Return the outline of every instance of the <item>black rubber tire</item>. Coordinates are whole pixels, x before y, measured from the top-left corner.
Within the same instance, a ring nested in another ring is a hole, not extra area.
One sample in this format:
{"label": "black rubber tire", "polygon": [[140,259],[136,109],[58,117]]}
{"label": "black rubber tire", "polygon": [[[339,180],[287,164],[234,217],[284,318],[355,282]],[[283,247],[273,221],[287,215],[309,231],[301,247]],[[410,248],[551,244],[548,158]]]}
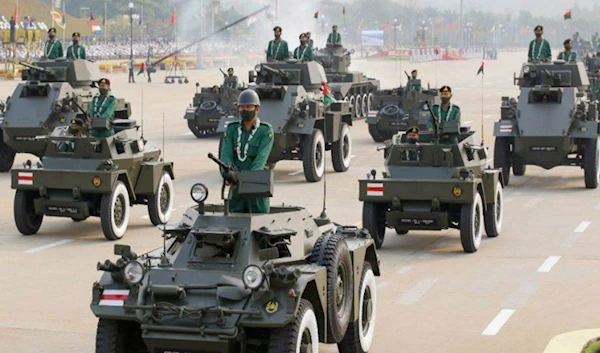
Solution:
{"label": "black rubber tire", "polygon": [[195,137],[200,138],[207,137],[203,134],[202,134],[198,127],[196,125],[194,120],[192,119],[188,119],[187,122],[189,130],[193,133]]}
{"label": "black rubber tire", "polygon": [[460,232],[461,243],[465,252],[468,253],[473,253],[478,250],[482,237],[484,217],[483,216],[483,207],[481,197],[477,191],[473,204],[463,204],[461,209]]}
{"label": "black rubber tire", "polygon": [[[314,311],[313,305],[306,299],[301,299],[294,319],[285,326],[284,327],[271,330],[269,340],[268,353],[292,353],[308,351],[315,352],[318,350],[319,341],[318,332],[318,325]],[[310,349],[298,349],[298,341],[306,331],[301,332],[301,326],[304,320],[310,321],[312,328],[312,333],[310,329],[307,338],[309,337],[312,344]],[[316,326],[317,332],[313,332]]]}
{"label": "black rubber tire", "polygon": [[504,208],[503,201],[503,192],[501,182],[497,182],[493,203],[488,203],[485,211],[484,212],[484,225],[487,236],[492,238],[496,237],[500,234],[502,226]]}
{"label": "black rubber tire", "polygon": [[404,235],[408,233],[408,230],[402,229],[398,229],[400,228],[396,227],[395,230],[398,235]]}
{"label": "black rubber tire", "polygon": [[37,233],[43,221],[43,215],[39,215],[35,213],[33,201],[38,195],[37,191],[16,190],[15,195],[13,208],[15,224],[16,224],[17,228],[22,235],[33,235]]}
{"label": "black rubber tire", "polygon": [[382,247],[384,241],[386,228],[385,215],[385,209],[386,205],[377,203],[369,202],[364,202],[363,204],[362,221],[363,227],[367,229],[370,233],[375,243],[376,248],[379,249]]}
{"label": "black rubber tire", "polygon": [[525,175],[527,166],[520,157],[516,156],[514,156],[512,166],[512,170],[514,175],[517,176],[521,176]]}
{"label": "black rubber tire", "polygon": [[105,319],[99,319],[98,322],[96,336],[96,353],[142,353],[149,352],[141,337],[141,333],[139,326],[136,322]]}
{"label": "black rubber tire", "polygon": [[[148,197],[148,212],[151,223],[155,226],[162,224],[166,224],[168,221],[172,212],[174,197],[174,189],[172,180],[169,173],[163,170],[154,194]],[[163,189],[168,200],[162,200],[160,199],[161,195],[159,190]],[[163,201],[167,202],[167,206],[160,203]],[[163,206],[165,206],[167,210],[163,210]]]}
{"label": "black rubber tire", "polygon": [[494,168],[500,168],[502,172],[502,180],[504,186],[508,186],[510,181],[510,146],[511,142],[509,138],[501,137],[496,137],[495,141],[494,152]]}
{"label": "black rubber tire", "polygon": [[386,140],[385,135],[385,134],[378,130],[377,125],[375,124],[368,124],[368,129],[369,133],[375,142],[383,142]]}
{"label": "black rubber tire", "polygon": [[[359,291],[359,313],[357,313],[358,319],[349,323],[348,327],[343,339],[338,345],[339,353],[368,353],[374,336],[376,313],[376,291],[375,280],[371,264],[366,261],[363,266]],[[369,299],[362,296],[371,298],[372,303],[365,303],[365,299]],[[365,316],[369,316],[366,321],[361,322],[361,319]],[[363,285],[365,287],[364,294],[363,293]],[[364,283],[367,278],[368,283]],[[364,332],[365,328],[367,332]]]}
{"label": "black rubber tire", "polygon": [[[117,240],[123,237],[127,228],[130,212],[130,203],[129,194],[125,185],[122,181],[117,181],[111,193],[102,195],[100,212],[101,224],[104,235],[109,240]],[[114,204],[113,197],[117,198],[121,198],[120,202],[124,213],[122,222],[120,227],[115,221],[113,225],[113,214]]]}
{"label": "black rubber tire", "polygon": [[12,167],[14,163],[15,155],[15,151],[11,147],[4,143],[4,138],[2,129],[0,129],[0,172],[8,172]]}
{"label": "black rubber tire", "polygon": [[340,129],[340,139],[332,144],[331,154],[333,167],[336,172],[346,172],[349,168],[351,163],[352,145],[352,137],[350,131],[349,125],[343,122],[342,123]]}
{"label": "black rubber tire", "polygon": [[274,169],[276,166],[277,162],[269,162],[267,163],[270,170],[274,170]]}
{"label": "black rubber tire", "polygon": [[[598,138],[586,140],[585,145],[585,150],[583,159],[584,175],[584,179],[586,188],[590,189],[594,189],[598,187],[599,181],[599,161],[600,155],[598,143]],[[593,153],[588,153],[591,151]]]}
{"label": "black rubber tire", "polygon": [[[352,262],[347,244],[343,236],[336,234],[335,235],[325,236],[318,240],[314,248],[308,261],[327,268],[327,321],[328,325],[327,332],[327,343],[339,343],[343,338],[349,324],[353,305],[354,285]],[[340,297],[339,288],[343,288],[341,304],[337,305]]]}
{"label": "black rubber tire", "polygon": [[[303,144],[303,169],[306,180],[310,182],[317,182],[321,180],[325,172],[325,142],[323,134],[320,129],[313,129],[312,134],[305,137]],[[320,154],[321,166],[316,166]]]}
{"label": "black rubber tire", "polygon": [[80,222],[85,221],[88,217],[79,218],[73,217],[71,217],[72,221],[75,222]]}

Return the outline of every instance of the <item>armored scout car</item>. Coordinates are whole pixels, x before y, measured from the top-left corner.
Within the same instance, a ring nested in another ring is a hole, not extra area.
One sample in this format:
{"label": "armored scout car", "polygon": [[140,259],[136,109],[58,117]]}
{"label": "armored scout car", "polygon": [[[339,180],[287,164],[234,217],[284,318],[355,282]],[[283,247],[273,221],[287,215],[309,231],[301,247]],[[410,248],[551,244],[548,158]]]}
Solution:
{"label": "armored scout car", "polygon": [[[316,62],[299,63],[292,58],[287,63],[273,62],[259,64],[250,73],[249,82],[257,82],[250,88],[255,90],[261,99],[260,120],[272,124],[274,132],[274,145],[268,161],[272,168],[279,160],[302,160],[305,179],[311,182],[320,181],[325,171],[325,151],[330,149],[335,172],[346,172],[350,166],[352,149],[352,140],[350,132],[352,121],[349,103],[345,101],[335,102],[326,107],[323,101],[322,84],[328,80],[321,65]],[[228,124],[236,118],[228,117],[221,119],[217,132],[224,133]]]}
{"label": "armored scout car", "polygon": [[503,215],[503,202],[501,170],[486,168],[487,158],[487,148],[477,143],[473,132],[465,128],[460,128],[456,122],[446,122],[441,134],[457,134],[457,144],[439,144],[434,134],[420,134],[419,144],[408,144],[404,135],[396,135],[385,147],[385,171],[378,175],[374,169],[366,179],[359,180],[359,200],[363,202],[363,226],[369,230],[378,248],[383,244],[386,228],[394,228],[398,234],[404,234],[411,230],[441,230],[451,228],[459,229],[462,246],[465,252],[470,253],[477,251],[481,242],[484,227],[488,237],[495,237],[500,234]]}
{"label": "armored scout car", "polygon": [[518,100],[503,97],[500,121],[496,122],[494,128],[495,143],[494,166],[503,170],[503,184],[508,186],[511,166],[515,176],[524,175],[528,164],[548,169],[562,165],[583,167],[585,186],[589,188],[597,188],[599,180],[598,114],[595,102],[590,102],[585,98],[585,91],[589,85],[588,77],[582,63],[566,63],[560,60],[553,63],[529,63],[523,64],[519,77],[514,79],[521,89]]}
{"label": "armored scout car", "polygon": [[336,99],[340,100],[347,99],[353,109],[353,118],[362,118],[366,117],[371,108],[374,93],[379,89],[380,84],[379,80],[367,77],[361,72],[348,71],[351,63],[351,55],[354,51],[349,51],[341,45],[331,45],[324,48],[320,49],[314,53],[314,60],[322,65],[327,75],[327,80]]}
{"label": "armored scout car", "polygon": [[[269,214],[229,214],[227,199],[224,205],[204,205],[209,190],[201,183],[191,188],[191,196],[199,204],[187,210],[179,223],[165,226],[163,247],[139,256],[127,246],[115,245],[115,254],[122,256],[115,262],[107,260],[96,267],[105,274],[93,285],[91,309],[99,319],[96,340],[97,351],[108,353],[137,351],[158,352],[259,352],[280,353],[317,352],[319,343],[337,343],[340,353],[369,352],[375,331],[376,301],[375,276],[379,276],[379,263],[373,241],[366,230],[337,225],[325,217],[313,218],[304,208],[291,206],[271,207]],[[234,172],[228,180],[238,187],[239,197],[268,197],[272,195],[272,170]],[[224,183],[221,192],[223,198],[225,187]]]}
{"label": "armored scout car", "polygon": [[[39,230],[44,216],[69,217],[75,221],[82,221],[91,216],[100,217],[103,233],[108,240],[116,240],[123,237],[127,228],[131,204],[147,204],[150,220],[155,225],[167,223],[172,210],[174,195],[173,182],[173,163],[163,161],[159,149],[145,147],[145,141],[140,137],[135,120],[115,120],[113,126],[116,134],[107,138],[81,137],[68,136],[66,127],[56,127],[52,135],[37,137],[46,142],[46,150],[41,162],[34,164],[30,161],[25,162],[22,168],[12,170],[11,188],[16,189],[14,204],[14,217],[17,228],[24,235],[33,235]],[[98,124],[102,126],[102,119],[97,118]]]}
{"label": "armored scout car", "polygon": [[[85,60],[67,60],[63,58],[52,60],[44,60],[32,64],[20,63],[27,68],[21,72],[24,82],[18,84],[13,94],[7,101],[4,113],[0,112],[0,171],[6,173],[12,166],[14,161],[15,153],[30,153],[42,158],[47,141],[42,139],[36,139],[37,136],[50,134],[56,126],[68,126],[73,118],[83,118],[85,114],[80,109],[86,110],[97,90],[93,87],[95,82],[101,78],[98,64]],[[115,115],[115,119],[128,119],[132,113],[129,104],[119,99]]]}

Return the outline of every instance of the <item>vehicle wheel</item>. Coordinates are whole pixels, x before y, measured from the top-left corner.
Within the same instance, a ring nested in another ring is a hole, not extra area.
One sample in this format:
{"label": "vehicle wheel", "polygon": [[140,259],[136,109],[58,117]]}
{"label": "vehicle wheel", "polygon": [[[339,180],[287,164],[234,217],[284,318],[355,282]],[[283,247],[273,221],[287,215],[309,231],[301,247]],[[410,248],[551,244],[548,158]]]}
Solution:
{"label": "vehicle wheel", "polygon": [[364,202],[363,205],[362,221],[363,227],[367,229],[370,233],[375,243],[377,249],[381,248],[384,241],[386,226],[385,215],[386,217],[386,204],[370,202]]}
{"label": "vehicle wheel", "polygon": [[332,144],[331,154],[333,167],[336,172],[344,172],[348,170],[350,166],[351,162],[352,146],[352,139],[349,126],[345,123],[341,123],[341,128],[340,139]]}
{"label": "vehicle wheel", "polygon": [[105,319],[99,319],[97,327],[96,340],[96,353],[128,353],[133,352],[140,353],[149,352],[142,339],[140,325],[135,322]]}
{"label": "vehicle wheel", "polygon": [[303,148],[303,168],[305,177],[307,181],[312,182],[320,181],[325,171],[325,142],[322,131],[314,128],[312,134],[304,139]]}
{"label": "vehicle wheel", "polygon": [[513,174],[516,176],[522,176],[525,174],[527,165],[524,162],[521,157],[515,156],[513,160],[512,167]]}
{"label": "vehicle wheel", "polygon": [[363,111],[362,96],[359,94],[358,93],[355,97],[356,113],[356,117],[361,118],[359,117],[363,117]]}
{"label": "vehicle wheel", "polygon": [[371,111],[373,100],[373,94],[370,92],[367,97],[367,110],[368,112]]}
{"label": "vehicle wheel", "polygon": [[481,197],[477,191],[473,204],[464,204],[461,209],[460,232],[461,241],[464,251],[468,253],[473,253],[477,251],[481,242],[483,230],[483,225],[484,221],[483,216],[483,209]]}
{"label": "vehicle wheel", "polygon": [[89,217],[83,217],[79,218],[75,217],[71,217],[72,221],[75,222],[80,222],[84,221]]}
{"label": "vehicle wheel", "polygon": [[105,236],[108,240],[117,240],[123,237],[128,225],[130,209],[130,201],[128,192],[125,184],[121,181],[117,181],[113,190],[110,194],[102,195],[100,212],[102,229]]}
{"label": "vehicle wheel", "polygon": [[148,211],[151,221],[154,226],[161,224],[166,224],[170,218],[172,212],[174,201],[174,189],[172,180],[169,173],[167,171],[163,171],[154,195],[150,196],[148,199]]}
{"label": "vehicle wheel", "polygon": [[598,142],[598,138],[594,139],[588,139],[585,143],[585,154],[583,159],[584,173],[584,179],[586,188],[591,189],[597,188],[600,180],[599,171],[599,160],[600,152]]}
{"label": "vehicle wheel", "polygon": [[509,138],[498,137],[495,139],[494,154],[494,168],[500,168],[502,172],[503,185],[508,187],[510,179],[510,142]]}
{"label": "vehicle wheel", "polygon": [[376,124],[368,124],[368,129],[369,133],[375,142],[383,142],[385,141],[385,137],[383,133],[379,131]]}
{"label": "vehicle wheel", "polygon": [[372,344],[375,330],[376,312],[376,286],[375,277],[369,262],[364,262],[359,292],[359,307],[358,320],[350,323],[343,339],[338,345],[338,349],[340,353],[364,353],[368,352]]}
{"label": "vehicle wheel", "polygon": [[185,84],[189,83],[189,81],[186,77],[184,81]]}
{"label": "vehicle wheel", "polygon": [[367,94],[363,94],[362,99],[362,111],[363,115],[361,116],[365,117],[368,115],[369,109],[369,104],[368,99],[369,99]]}
{"label": "vehicle wheel", "polygon": [[168,84],[169,83],[169,79],[167,78],[166,77],[164,83]]}
{"label": "vehicle wheel", "polygon": [[404,235],[408,233],[408,230],[404,229],[401,229],[397,227],[395,227],[395,230],[398,235]]}
{"label": "vehicle wheel", "polygon": [[268,353],[279,353],[318,352],[319,341],[318,332],[318,325],[312,304],[307,299],[301,299],[295,317],[292,321],[282,328],[273,329],[270,334]]}
{"label": "vehicle wheel", "polygon": [[349,99],[349,104],[351,108],[352,106],[352,114],[353,118],[356,118],[357,116],[357,110],[356,103],[355,105],[356,100],[354,96],[350,96]]}
{"label": "vehicle wheel", "polygon": [[6,172],[10,170],[14,164],[15,152],[11,147],[4,143],[3,131],[0,128],[0,172]]}
{"label": "vehicle wheel", "polygon": [[349,324],[352,310],[354,290],[353,271],[352,263],[346,240],[340,235],[324,236],[320,243],[316,244],[310,256],[309,262],[318,264],[327,268],[327,302],[331,304],[327,306],[327,342],[332,343],[339,343],[343,338]]}
{"label": "vehicle wheel", "polygon": [[188,119],[187,122],[189,130],[198,138],[202,138],[205,137],[205,136],[196,125],[194,120],[192,119]]}
{"label": "vehicle wheel", "polygon": [[496,237],[500,234],[502,226],[503,218],[503,193],[502,186],[499,181],[496,186],[496,191],[494,197],[494,203],[487,204],[487,209],[484,213],[484,222],[486,233],[488,237]]}
{"label": "vehicle wheel", "polygon": [[23,235],[32,235],[37,233],[43,220],[43,215],[39,215],[35,213],[34,204],[34,200],[38,195],[37,191],[16,190],[15,194],[13,210],[15,223],[19,232]]}

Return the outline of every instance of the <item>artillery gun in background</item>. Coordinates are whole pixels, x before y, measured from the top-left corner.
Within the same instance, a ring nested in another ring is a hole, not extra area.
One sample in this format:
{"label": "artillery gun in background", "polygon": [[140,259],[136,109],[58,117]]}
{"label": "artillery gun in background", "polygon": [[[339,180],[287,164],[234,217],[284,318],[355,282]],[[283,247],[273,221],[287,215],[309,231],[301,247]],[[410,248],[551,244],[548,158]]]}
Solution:
{"label": "artillery gun in background", "polygon": [[[311,182],[319,181],[325,172],[325,151],[330,149],[335,172],[345,172],[351,165],[352,141],[350,130],[352,123],[350,104],[346,101],[335,102],[328,106],[323,104],[323,94],[321,90],[323,82],[327,82],[327,78],[322,66],[315,61],[299,63],[294,58],[285,62],[271,62],[258,64],[249,74],[249,82],[257,82],[249,88],[255,90],[261,99],[260,116],[261,121],[271,123],[274,131],[274,143],[268,161],[272,169],[279,160],[302,160],[305,179]],[[237,117],[227,117],[221,119],[217,133],[224,133],[228,124]]]}
{"label": "artillery gun in background", "polygon": [[[85,60],[69,60],[62,58],[53,60],[43,60],[32,64],[20,63],[27,68],[22,71],[22,78],[24,82],[19,83],[12,95],[7,99],[4,112],[0,112],[0,172],[6,172],[12,167],[16,153],[30,153],[41,158],[45,150],[47,141],[35,137],[42,135],[49,135],[57,126],[68,126],[73,118],[87,119],[81,109],[86,111],[97,91],[95,83],[101,78],[98,64]],[[114,119],[128,119],[131,114],[131,107],[123,99],[119,99]]]}
{"label": "artillery gun in background", "polygon": [[523,63],[519,77],[513,78],[520,89],[518,100],[502,97],[501,118],[494,126],[495,145],[494,158],[494,166],[503,170],[504,185],[508,185],[511,166],[514,175],[521,176],[525,174],[527,165],[536,165],[548,170],[557,166],[577,166],[583,168],[586,188],[597,188],[599,180],[599,150],[598,137],[599,133],[597,103],[584,99],[589,82],[583,63],[566,63],[562,60],[551,63]]}
{"label": "artillery gun in background", "polygon": [[[496,237],[500,234],[503,216],[502,172],[498,169],[487,168],[488,154],[487,148],[477,142],[473,131],[469,131],[469,127],[460,127],[456,121],[445,122],[440,134],[430,133],[420,133],[418,144],[407,144],[406,135],[396,135],[379,149],[384,149],[385,169],[379,177],[375,169],[364,179],[359,180],[359,200],[363,202],[363,226],[369,230],[378,248],[383,245],[386,228],[394,228],[398,234],[405,234],[412,230],[442,230],[450,228],[460,229],[461,243],[465,252],[472,253],[479,249],[484,228],[488,237]],[[453,134],[457,136],[457,144],[440,144],[437,137],[442,134]]]}
{"label": "artillery gun in background", "polygon": [[[418,92],[400,87],[396,89],[388,89],[375,92],[373,101],[371,105],[371,109],[365,121],[368,125],[369,133],[375,142],[382,142],[389,139],[399,132],[404,131],[413,126],[418,126],[421,131],[427,130],[427,121],[430,114],[427,107],[428,102],[434,103],[438,93],[438,89],[429,89]],[[411,80],[410,83],[416,86],[421,86],[421,80]]]}
{"label": "artillery gun in background", "polygon": [[184,117],[187,121],[188,127],[193,134],[198,138],[208,137],[217,135],[217,129],[221,118],[227,116],[236,115],[237,108],[236,104],[239,94],[247,87],[241,86],[235,88],[231,88],[225,83],[219,87],[216,85],[212,87],[202,87],[200,93],[198,93],[199,83],[196,83],[196,92],[194,96],[192,105],[186,109],[186,113]]}
{"label": "artillery gun in background", "polygon": [[324,48],[315,51],[313,57],[314,60],[322,65],[327,76],[327,81],[335,98],[339,100],[348,100],[353,110],[353,118],[362,118],[366,117],[371,108],[374,93],[379,89],[380,85],[379,80],[367,77],[361,72],[348,71],[351,63],[351,56],[354,52],[354,50],[349,51],[341,45],[329,45]]}
{"label": "artillery gun in background", "polygon": [[[114,253],[121,256],[116,262],[106,260],[96,266],[104,274],[92,287],[91,311],[99,318],[95,345],[99,352],[143,352],[156,353],[169,351],[238,353],[243,352],[294,353],[308,347],[311,352],[318,352],[319,342],[337,344],[340,353],[360,353],[369,351],[374,338],[377,307],[375,277],[380,275],[379,261],[373,241],[366,230],[351,226],[337,225],[325,216],[313,217],[305,208],[294,206],[271,207],[268,214],[229,214],[224,181],[220,193],[226,204],[204,204],[209,190],[202,184],[193,184],[190,194],[197,205],[187,209],[179,223],[165,226],[163,246],[149,253],[138,255],[127,245],[116,244]],[[231,185],[237,187],[239,198],[271,197],[273,193],[273,176],[271,170],[251,171],[237,171],[210,155],[219,164]],[[118,350],[122,341],[127,343],[126,350]]]}

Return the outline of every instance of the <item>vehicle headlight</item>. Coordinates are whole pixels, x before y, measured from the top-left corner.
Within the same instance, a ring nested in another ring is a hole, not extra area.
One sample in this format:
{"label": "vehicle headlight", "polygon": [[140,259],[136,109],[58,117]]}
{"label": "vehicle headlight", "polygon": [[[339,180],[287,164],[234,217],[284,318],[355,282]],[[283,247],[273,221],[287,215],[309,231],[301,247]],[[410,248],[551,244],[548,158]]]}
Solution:
{"label": "vehicle headlight", "polygon": [[254,265],[250,265],[243,271],[243,282],[246,287],[253,290],[257,289],[263,284],[265,277],[264,273],[258,266]]}
{"label": "vehicle headlight", "polygon": [[428,107],[427,104],[424,104],[422,108],[423,111],[428,111]]}
{"label": "vehicle headlight", "polygon": [[200,183],[197,183],[192,186],[190,193],[193,200],[198,203],[205,201],[208,195],[208,190],[206,186]]}
{"label": "vehicle headlight", "polygon": [[124,279],[131,285],[136,285],[140,283],[144,277],[145,272],[143,266],[140,262],[136,261],[131,261],[124,267],[123,274]]}
{"label": "vehicle headlight", "polygon": [[254,69],[256,72],[260,72],[261,70],[261,65],[259,64],[257,64]]}
{"label": "vehicle headlight", "polygon": [[526,74],[528,74],[530,71],[530,66],[526,66],[523,68],[523,72]]}

